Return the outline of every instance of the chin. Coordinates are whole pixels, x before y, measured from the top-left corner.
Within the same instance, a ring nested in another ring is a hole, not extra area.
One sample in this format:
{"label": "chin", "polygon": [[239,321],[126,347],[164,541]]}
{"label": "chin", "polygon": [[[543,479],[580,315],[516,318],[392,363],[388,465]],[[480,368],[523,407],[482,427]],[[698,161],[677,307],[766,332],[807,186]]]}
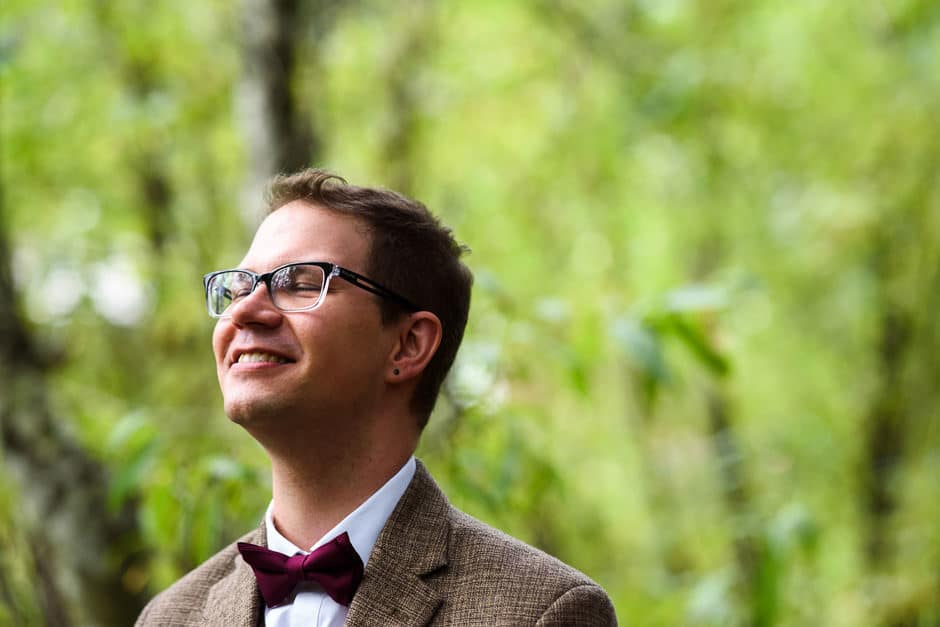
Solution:
{"label": "chin", "polygon": [[239,399],[225,402],[225,413],[233,423],[238,424],[246,428],[251,425],[257,425],[262,424],[267,421],[272,417],[280,413],[279,408],[275,407],[273,403],[263,401],[255,399]]}

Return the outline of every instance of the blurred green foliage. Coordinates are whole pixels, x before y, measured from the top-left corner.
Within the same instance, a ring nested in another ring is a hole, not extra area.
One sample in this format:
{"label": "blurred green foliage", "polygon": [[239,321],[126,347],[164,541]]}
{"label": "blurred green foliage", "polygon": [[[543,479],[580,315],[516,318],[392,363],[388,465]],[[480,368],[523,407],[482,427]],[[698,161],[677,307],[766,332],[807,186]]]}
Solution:
{"label": "blurred green foliage", "polygon": [[[940,430],[937,425],[940,268],[940,140],[940,8],[928,0],[841,2],[625,0],[499,2],[479,0],[403,5],[362,1],[338,8],[327,34],[299,24],[296,90],[314,113],[324,152],[316,160],[358,184],[388,185],[403,181],[469,245],[477,284],[466,342],[419,451],[457,506],[553,553],[591,575],[611,593],[622,623],[637,625],[940,625]],[[46,393],[84,447],[111,470],[110,506],[134,499],[152,566],[122,580],[127,586],[157,591],[259,521],[270,495],[266,462],[260,449],[221,413],[200,286],[202,273],[238,262],[255,227],[241,194],[252,148],[238,120],[240,19],[238,3],[212,1],[180,3],[7,0],[0,12],[2,194],[20,301],[35,337],[56,360]],[[24,579],[32,560],[16,530],[17,487],[0,481],[0,564],[13,606],[0,608],[0,620],[38,615]],[[880,485],[891,499],[886,511],[870,506]],[[304,64],[304,51],[315,47],[317,63]],[[404,110],[393,94],[412,94]]]}

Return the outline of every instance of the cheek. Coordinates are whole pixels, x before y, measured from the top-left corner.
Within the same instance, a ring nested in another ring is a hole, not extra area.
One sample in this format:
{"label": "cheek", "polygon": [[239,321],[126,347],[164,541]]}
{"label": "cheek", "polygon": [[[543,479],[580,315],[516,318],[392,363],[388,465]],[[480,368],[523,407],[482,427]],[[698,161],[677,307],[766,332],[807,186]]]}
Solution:
{"label": "cheek", "polygon": [[216,324],[212,338],[212,346],[217,365],[221,366],[224,360],[227,350],[232,338],[232,333],[233,325],[226,320],[219,320]]}

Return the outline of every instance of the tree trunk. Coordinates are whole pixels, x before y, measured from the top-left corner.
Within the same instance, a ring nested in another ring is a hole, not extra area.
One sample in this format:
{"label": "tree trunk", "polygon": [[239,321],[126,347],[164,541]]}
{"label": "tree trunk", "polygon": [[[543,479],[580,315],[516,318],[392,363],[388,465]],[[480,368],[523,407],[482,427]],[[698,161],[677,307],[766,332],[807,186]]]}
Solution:
{"label": "tree trunk", "polygon": [[331,2],[315,2],[306,9],[314,14],[309,26],[315,38],[307,58],[298,61],[299,43],[304,32],[300,25],[308,23],[301,16],[303,7],[300,0],[243,0],[243,71],[238,93],[239,110],[247,146],[249,166],[242,202],[244,216],[249,225],[256,225],[262,214],[260,210],[262,194],[269,179],[276,173],[294,171],[312,164],[321,156],[321,140],[314,130],[312,107],[302,105],[292,84],[298,62],[316,68],[319,64],[319,48],[332,20]]}
{"label": "tree trunk", "polygon": [[108,504],[108,472],[79,445],[68,430],[68,421],[53,412],[46,392],[45,363],[18,312],[10,266],[10,252],[0,210],[0,383],[5,389],[0,398],[0,442],[4,471],[18,484],[22,508],[18,520],[31,544],[38,593],[48,625],[131,625],[145,601],[141,590],[129,591],[121,577],[139,566],[123,556],[140,555],[140,542],[132,504],[117,512],[110,511]]}
{"label": "tree trunk", "polygon": [[905,314],[888,307],[882,314],[880,322],[880,343],[878,356],[879,386],[868,417],[866,449],[867,467],[866,500],[869,526],[866,549],[869,562],[876,571],[887,567],[892,553],[889,540],[891,518],[897,507],[897,501],[892,488],[893,481],[903,456],[906,412],[901,392],[901,371],[910,336],[910,324]]}

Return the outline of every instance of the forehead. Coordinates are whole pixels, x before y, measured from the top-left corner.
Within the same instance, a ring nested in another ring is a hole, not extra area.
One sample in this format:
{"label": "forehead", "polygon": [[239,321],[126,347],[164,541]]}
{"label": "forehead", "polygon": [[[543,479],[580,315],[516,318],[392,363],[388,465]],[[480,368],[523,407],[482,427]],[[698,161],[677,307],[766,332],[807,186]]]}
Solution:
{"label": "forehead", "polygon": [[275,210],[266,217],[259,227],[241,266],[256,271],[266,271],[283,264],[302,261],[329,261],[357,271],[365,271],[370,247],[370,238],[367,227],[362,220],[301,201],[294,201]]}

